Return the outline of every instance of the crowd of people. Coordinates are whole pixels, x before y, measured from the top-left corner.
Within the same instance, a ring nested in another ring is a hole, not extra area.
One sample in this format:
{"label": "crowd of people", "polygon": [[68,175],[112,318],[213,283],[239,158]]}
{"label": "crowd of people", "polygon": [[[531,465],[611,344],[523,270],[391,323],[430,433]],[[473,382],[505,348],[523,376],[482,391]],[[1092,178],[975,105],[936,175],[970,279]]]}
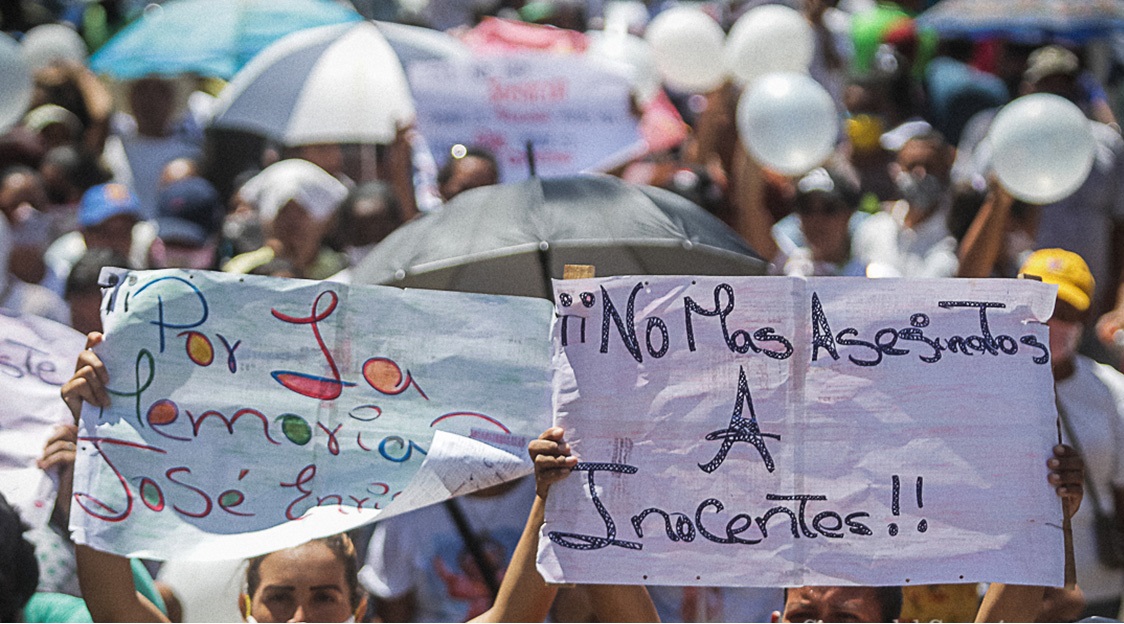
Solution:
{"label": "crowd of people", "polygon": [[[831,158],[805,175],[784,176],[753,161],[738,135],[735,111],[743,88],[731,81],[705,94],[664,90],[689,132],[671,149],[651,151],[604,174],[672,190],[729,224],[778,275],[925,278],[1031,277],[1059,286],[1049,341],[1064,445],[1056,449],[1049,476],[1073,518],[1079,589],[955,586],[876,588],[553,587],[545,585],[533,567],[546,490],[574,464],[560,430],[552,429],[531,445],[537,475],[404,515],[352,532],[243,562],[143,564],[71,544],[66,530],[77,427],[61,424],[45,447],[40,468],[59,474],[62,485],[51,524],[26,532],[9,504],[0,503],[0,619],[7,621],[370,621],[631,621],[761,621],[765,619],[849,621],[1012,619],[1075,620],[1085,615],[1118,616],[1124,584],[1124,553],[1097,539],[1100,527],[1117,536],[1124,525],[1124,293],[1124,143],[1117,117],[1123,60],[1114,60],[1113,40],[948,39],[920,27],[913,18],[938,0],[777,0],[801,12],[816,35],[810,73],[833,97],[843,129]],[[18,122],[0,133],[0,309],[53,319],[99,340],[102,267],[202,269],[345,282],[372,249],[404,223],[423,218],[469,189],[506,182],[494,154],[466,139],[452,155],[423,154],[417,128],[401,127],[393,144],[375,146],[329,143],[282,145],[263,140],[235,141],[208,127],[218,87],[212,77],[153,75],[125,82],[107,81],[74,58],[54,58],[35,65],[33,98]],[[1002,105],[1035,92],[1062,96],[1087,114],[1096,146],[1091,174],[1074,194],[1051,205],[1018,201],[993,177],[988,129]],[[642,37],[646,23],[675,2],[628,0],[353,0],[362,14],[461,34],[485,18],[584,31],[613,27]],[[148,4],[131,0],[0,0],[0,29],[18,39],[40,24],[65,23],[94,51]],[[62,394],[76,418],[82,401],[104,405],[108,372],[88,350]],[[690,1],[727,28],[763,0]],[[441,167],[428,179],[421,165],[434,159]]]}

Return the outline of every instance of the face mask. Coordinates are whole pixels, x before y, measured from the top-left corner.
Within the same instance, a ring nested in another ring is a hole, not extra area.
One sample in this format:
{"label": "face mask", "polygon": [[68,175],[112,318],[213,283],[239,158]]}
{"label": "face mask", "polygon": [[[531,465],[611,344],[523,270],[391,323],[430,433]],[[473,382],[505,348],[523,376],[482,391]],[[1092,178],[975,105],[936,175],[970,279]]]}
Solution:
{"label": "face mask", "polygon": [[1049,330],[1049,343],[1052,359],[1055,363],[1060,362],[1066,362],[1072,360],[1076,353],[1083,333],[1083,324],[1054,319],[1048,322]]}
{"label": "face mask", "polygon": [[943,183],[935,177],[927,174],[920,178],[908,172],[902,171],[895,178],[895,182],[904,199],[914,208],[927,212],[934,210],[943,198],[945,189]]}

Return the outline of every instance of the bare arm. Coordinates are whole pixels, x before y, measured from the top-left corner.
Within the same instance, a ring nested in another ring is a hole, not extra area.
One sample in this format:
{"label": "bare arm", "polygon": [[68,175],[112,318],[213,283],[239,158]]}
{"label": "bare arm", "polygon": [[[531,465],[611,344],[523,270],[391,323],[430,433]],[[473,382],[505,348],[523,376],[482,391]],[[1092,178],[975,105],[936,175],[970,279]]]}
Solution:
{"label": "bare arm", "polygon": [[90,154],[95,156],[102,153],[109,133],[110,121],[114,105],[112,96],[108,88],[97,77],[94,73],[84,66],[79,64],[70,64],[67,69],[73,77],[90,115],[90,121],[82,138],[82,147]]}
{"label": "bare arm", "polygon": [[569,447],[562,440],[562,429],[551,428],[529,444],[529,452],[535,465],[536,497],[524,529],[502,582],[495,603],[489,610],[471,621],[478,622],[540,622],[546,619],[558,588],[546,584],[536,569],[539,532],[544,522],[545,499],[551,485],[566,476],[577,460],[569,455]]}
{"label": "bare arm", "polygon": [[1001,251],[1014,199],[997,183],[993,183],[987,197],[960,244],[958,251],[959,266],[956,277],[979,278],[990,277]]}
{"label": "bare arm", "polygon": [[587,587],[591,600],[593,610],[598,622],[659,622],[660,619],[646,587],[642,585],[592,585]]}
{"label": "bare arm", "polygon": [[[76,545],[76,554],[78,578],[83,597],[95,622],[168,622],[158,608],[136,591],[129,560],[124,557],[99,551],[83,545]],[[86,349],[79,355],[74,376],[61,388],[61,396],[78,422],[83,402],[106,407],[109,402],[107,390],[108,375],[103,364],[91,348],[102,341],[103,335],[95,332],[88,335]],[[73,490],[73,471],[60,471],[60,492]],[[52,457],[52,447],[49,442],[43,462],[60,458]]]}
{"label": "bare arm", "polygon": [[739,140],[733,156],[733,169],[731,177],[731,198],[734,211],[733,227],[765,261],[772,262],[778,254],[778,248],[772,234],[773,221],[765,206],[765,179],[763,169],[749,156]]}
{"label": "bare arm", "polygon": [[167,617],[151,602],[136,591],[129,560],[123,557],[99,551],[83,545],[76,545],[76,559],[79,582],[83,597],[95,622],[168,622]]}

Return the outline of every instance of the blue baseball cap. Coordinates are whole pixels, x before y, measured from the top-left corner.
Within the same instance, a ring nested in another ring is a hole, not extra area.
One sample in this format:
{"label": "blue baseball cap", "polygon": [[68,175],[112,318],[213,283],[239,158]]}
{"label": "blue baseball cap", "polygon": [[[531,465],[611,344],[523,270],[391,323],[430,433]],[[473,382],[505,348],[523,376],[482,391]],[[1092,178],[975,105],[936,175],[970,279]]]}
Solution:
{"label": "blue baseball cap", "polygon": [[98,225],[115,216],[125,214],[133,216],[138,220],[142,219],[141,207],[138,199],[126,186],[118,183],[108,183],[92,187],[84,193],[80,201],[78,211],[78,224],[82,229]]}
{"label": "blue baseball cap", "polygon": [[184,222],[180,225],[193,224],[206,236],[218,233],[221,228],[225,209],[219,194],[212,184],[200,177],[189,177],[172,183],[160,192],[157,201],[157,221],[161,223],[172,220]]}

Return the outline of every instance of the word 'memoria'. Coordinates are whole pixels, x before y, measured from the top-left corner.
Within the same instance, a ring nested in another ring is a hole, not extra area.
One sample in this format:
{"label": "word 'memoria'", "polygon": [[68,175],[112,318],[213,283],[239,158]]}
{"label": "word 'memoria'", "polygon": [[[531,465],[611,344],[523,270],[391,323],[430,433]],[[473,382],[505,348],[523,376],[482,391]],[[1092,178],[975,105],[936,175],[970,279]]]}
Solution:
{"label": "word 'memoria'", "polygon": [[552,582],[742,586],[869,585],[990,581],[1059,585],[1062,579],[1061,507],[1045,479],[1045,462],[1057,435],[1046,321],[1052,311],[1055,287],[1029,281],[654,277],[555,282],[553,403],[556,424],[563,427],[580,462],[571,475],[552,489],[539,554],[539,570]]}
{"label": "word 'memoria'", "polygon": [[158,558],[239,558],[267,552],[517,477],[530,471],[525,444],[549,424],[549,302],[533,299],[462,294],[169,270],[103,274],[105,342],[96,349],[110,375],[111,406],[103,410],[87,405],[82,418],[71,524],[76,540],[112,552]]}

